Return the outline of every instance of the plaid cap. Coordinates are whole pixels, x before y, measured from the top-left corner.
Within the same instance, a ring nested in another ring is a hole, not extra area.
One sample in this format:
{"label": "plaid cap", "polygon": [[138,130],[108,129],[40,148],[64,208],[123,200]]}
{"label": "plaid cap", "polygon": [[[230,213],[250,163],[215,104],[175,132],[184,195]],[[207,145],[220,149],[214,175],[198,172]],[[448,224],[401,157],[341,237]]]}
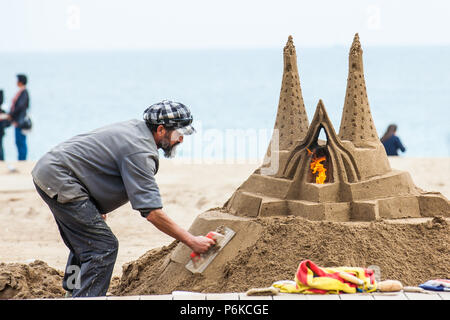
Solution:
{"label": "plaid cap", "polygon": [[166,127],[175,129],[181,134],[185,135],[189,135],[197,131],[191,125],[193,118],[188,107],[181,103],[168,100],[164,100],[152,105],[145,110],[143,115],[143,119],[149,124],[156,125],[163,125]]}

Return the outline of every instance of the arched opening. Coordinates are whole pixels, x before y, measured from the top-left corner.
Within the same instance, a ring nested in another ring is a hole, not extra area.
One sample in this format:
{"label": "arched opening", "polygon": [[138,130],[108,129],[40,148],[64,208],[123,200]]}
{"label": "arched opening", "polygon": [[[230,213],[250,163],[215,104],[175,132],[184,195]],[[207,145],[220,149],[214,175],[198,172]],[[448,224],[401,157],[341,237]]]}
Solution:
{"label": "arched opening", "polygon": [[323,184],[333,182],[332,166],[330,154],[328,150],[328,144],[327,133],[324,127],[321,125],[319,130],[315,138],[312,142],[307,149],[309,162],[307,160],[308,166],[307,171],[308,169],[307,179],[306,179],[308,183]]}

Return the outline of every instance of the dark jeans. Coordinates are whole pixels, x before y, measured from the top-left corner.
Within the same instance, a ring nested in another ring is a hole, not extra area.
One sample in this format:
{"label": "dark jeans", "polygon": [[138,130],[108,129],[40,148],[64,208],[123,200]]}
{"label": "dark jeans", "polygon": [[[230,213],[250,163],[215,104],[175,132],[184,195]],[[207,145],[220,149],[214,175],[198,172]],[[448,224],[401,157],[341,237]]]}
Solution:
{"label": "dark jeans", "polygon": [[16,127],[15,130],[15,140],[18,152],[18,160],[21,161],[26,160],[27,155],[27,151],[26,134],[25,136],[22,132],[22,129]]}
{"label": "dark jeans", "polygon": [[56,199],[52,199],[37,186],[36,187],[37,191],[49,207],[54,216],[62,238],[64,242],[70,251],[63,280],[63,288],[68,291],[72,292],[72,297],[82,297],[105,296],[109,286],[118,250],[118,240],[107,225],[93,202],[89,199],[61,204]]}

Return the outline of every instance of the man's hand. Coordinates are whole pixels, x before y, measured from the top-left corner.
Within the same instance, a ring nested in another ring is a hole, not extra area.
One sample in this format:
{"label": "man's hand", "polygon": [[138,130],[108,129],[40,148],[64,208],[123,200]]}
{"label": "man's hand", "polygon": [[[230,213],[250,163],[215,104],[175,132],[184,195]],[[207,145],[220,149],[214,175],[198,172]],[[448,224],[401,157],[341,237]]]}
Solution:
{"label": "man's hand", "polygon": [[193,251],[200,254],[206,252],[209,248],[215,244],[214,240],[204,236],[194,236],[190,245],[189,246]]}
{"label": "man's hand", "polygon": [[215,244],[215,240],[202,236],[195,236],[190,233],[179,226],[169,217],[160,209],[154,209],[148,214],[147,219],[150,222],[161,231],[174,238],[182,242],[192,249],[195,253],[203,253],[207,251],[211,246]]}

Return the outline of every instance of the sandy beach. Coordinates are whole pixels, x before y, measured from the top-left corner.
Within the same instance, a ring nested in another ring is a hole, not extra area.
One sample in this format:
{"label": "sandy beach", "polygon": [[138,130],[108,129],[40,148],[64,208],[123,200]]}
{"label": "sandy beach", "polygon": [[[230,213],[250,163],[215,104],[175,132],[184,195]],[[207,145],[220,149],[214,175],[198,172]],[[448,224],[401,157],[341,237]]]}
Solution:
{"label": "sandy beach", "polygon": [[[61,239],[52,215],[48,208],[35,191],[30,175],[34,162],[13,163],[0,163],[0,223],[2,231],[0,235],[0,262],[8,263],[12,262],[27,263],[33,260],[42,260],[55,269],[64,270],[68,251]],[[161,191],[165,212],[184,228],[189,228],[196,216],[208,209],[221,206],[258,165],[257,163],[245,164],[197,164],[181,163],[176,160],[161,159],[160,169],[156,177]],[[108,215],[107,222],[119,240],[119,252],[114,271],[115,276],[121,276],[123,264],[137,259],[151,249],[170,244],[173,239],[162,233],[143,218],[127,204]],[[450,199],[450,158],[414,158],[390,157],[391,168],[408,171],[418,187],[428,191],[438,191]],[[16,167],[16,172],[9,171],[11,166]],[[438,173],[436,168],[441,168]]]}

